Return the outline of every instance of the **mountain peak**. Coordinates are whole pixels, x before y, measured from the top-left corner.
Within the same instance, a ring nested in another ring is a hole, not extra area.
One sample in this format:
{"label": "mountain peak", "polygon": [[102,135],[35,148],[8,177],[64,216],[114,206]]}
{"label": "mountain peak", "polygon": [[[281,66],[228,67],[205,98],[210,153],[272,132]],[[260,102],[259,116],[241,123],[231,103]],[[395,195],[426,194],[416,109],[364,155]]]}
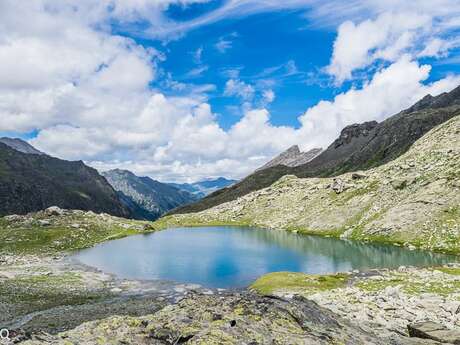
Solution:
{"label": "mountain peak", "polygon": [[310,161],[320,154],[323,150],[320,148],[315,148],[310,150],[306,152],[301,152],[298,145],[293,145],[286,150],[281,153],[256,171],[260,171],[274,166],[281,165],[291,167],[295,167],[306,163]]}
{"label": "mountain peak", "polygon": [[2,137],[1,139],[0,137],[0,142],[4,144],[17,151],[27,154],[33,154],[44,155],[44,153],[38,150],[31,145],[27,142],[21,139],[17,138]]}

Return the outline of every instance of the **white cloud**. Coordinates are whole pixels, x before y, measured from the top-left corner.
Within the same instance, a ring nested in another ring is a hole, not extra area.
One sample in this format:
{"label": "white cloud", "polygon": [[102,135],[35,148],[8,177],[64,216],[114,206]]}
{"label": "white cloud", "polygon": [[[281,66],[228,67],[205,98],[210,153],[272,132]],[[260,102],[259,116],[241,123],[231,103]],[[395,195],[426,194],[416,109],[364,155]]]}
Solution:
{"label": "white cloud", "polygon": [[209,68],[209,66],[205,65],[194,68],[185,75],[186,78],[196,78],[202,76],[204,72],[206,72]]}
{"label": "white cloud", "polygon": [[237,96],[241,98],[242,100],[246,101],[250,101],[254,98],[255,90],[253,86],[242,81],[237,79],[231,79],[226,82],[224,94],[226,96]]}
{"label": "white cloud", "polygon": [[203,47],[199,47],[196,51],[192,52],[192,56],[195,63],[197,64],[201,64],[202,62],[202,57],[204,49]]}
{"label": "white cloud", "polygon": [[316,146],[326,146],[334,140],[342,128],[350,124],[373,120],[381,121],[388,117],[413,104],[427,94],[436,95],[444,91],[449,91],[460,84],[460,76],[448,77],[437,82],[426,85],[422,83],[429,77],[431,66],[423,65],[411,60],[408,55],[404,55],[397,61],[388,67],[376,73],[371,80],[360,89],[353,88],[336,96],[333,101],[321,101],[315,106],[307,110],[305,114],[300,117],[302,136],[309,139],[303,142],[303,148],[312,148]]}
{"label": "white cloud", "polygon": [[352,22],[348,21],[340,25],[337,38],[334,44],[334,49],[331,63],[327,69],[328,73],[334,75],[337,81],[341,82],[352,77],[352,72],[356,69],[366,67],[371,64],[377,59],[381,59],[389,61],[395,61],[408,51],[408,49],[414,47],[414,43],[415,35],[421,35],[424,30],[427,26],[431,26],[431,19],[429,16],[413,14],[409,17],[407,14],[385,13],[379,16],[376,20],[367,20],[356,25]]}
{"label": "white cloud", "polygon": [[[338,84],[353,77],[353,72],[367,67],[379,60],[387,62],[397,61],[403,54],[410,54],[412,58],[429,57],[446,57],[448,50],[460,45],[459,40],[450,34],[460,27],[460,22],[451,19],[460,16],[460,1],[432,0],[434,1],[417,0],[419,1],[403,2],[391,1],[378,3],[373,1],[367,2],[355,1],[360,6],[355,6],[354,10],[338,12],[351,18],[339,25],[337,37],[334,44],[333,54],[329,65],[325,70],[333,76]],[[320,11],[321,5],[316,13],[316,17],[328,16]],[[367,20],[358,19],[360,14],[367,14]],[[336,2],[332,4],[339,6]]]}
{"label": "white cloud", "polygon": [[[328,145],[345,125],[372,119],[381,120],[414,102],[429,92],[436,94],[450,89],[460,82],[459,77],[449,77],[430,85],[423,84],[430,72],[430,66],[419,64],[412,55],[405,55],[413,41],[410,37],[369,49],[392,61],[360,89],[352,89],[336,96],[333,100],[320,102],[300,117],[302,128],[272,125],[267,109],[251,109],[254,104],[267,105],[276,98],[271,81],[250,85],[234,69],[226,84],[225,95],[238,97],[252,104],[233,127],[223,130],[207,101],[206,92],[216,90],[212,84],[190,86],[176,82],[167,74],[165,83],[172,89],[181,91],[185,97],[169,97],[151,85],[155,82],[158,71],[155,63],[165,58],[160,52],[140,46],[132,40],[111,33],[108,24],[111,20],[135,20],[141,17],[156,23],[160,29],[176,24],[166,21],[162,11],[173,3],[187,5],[193,1],[176,0],[131,0],[71,1],[32,0],[24,2],[5,0],[0,2],[0,131],[30,131],[38,128],[40,134],[30,142],[45,152],[67,159],[83,159],[93,166],[103,169],[118,167],[130,169],[137,173],[164,180],[183,180],[217,176],[242,177],[290,145],[301,144],[304,148]],[[226,15],[243,9],[248,13],[286,6],[302,6],[306,1],[251,1],[244,2],[228,1]],[[294,62],[280,66],[283,76],[298,72]],[[444,48],[433,42],[425,54],[442,54]]]}
{"label": "white cloud", "polygon": [[270,89],[268,90],[263,91],[262,95],[263,97],[263,101],[268,104],[273,102],[275,100],[276,96],[274,91]]}
{"label": "white cloud", "polygon": [[215,44],[215,48],[221,53],[225,53],[228,50],[232,48],[232,41],[221,38],[220,38],[218,42]]}

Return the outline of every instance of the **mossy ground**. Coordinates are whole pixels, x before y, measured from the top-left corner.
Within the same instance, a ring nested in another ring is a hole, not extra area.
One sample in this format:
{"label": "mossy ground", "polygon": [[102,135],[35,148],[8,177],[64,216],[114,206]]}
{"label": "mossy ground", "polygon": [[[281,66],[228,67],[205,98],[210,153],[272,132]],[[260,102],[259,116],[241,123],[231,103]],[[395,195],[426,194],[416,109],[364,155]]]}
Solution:
{"label": "mossy ground", "polygon": [[[14,222],[9,222],[4,218],[0,218],[0,253],[20,255],[30,254],[53,255],[58,253],[69,252],[86,248],[91,247],[99,243],[132,235],[147,233],[156,230],[147,222],[143,222],[108,216],[104,216],[78,211],[69,211],[68,214],[61,216],[43,217],[38,214],[33,216],[26,221]],[[44,219],[50,223],[45,225],[39,222]]]}
{"label": "mossy ground", "polygon": [[279,290],[288,290],[294,292],[302,292],[306,294],[312,294],[319,291],[330,290],[346,286],[349,279],[349,275],[344,273],[331,275],[307,275],[302,273],[284,272],[275,272],[262,276],[251,285],[251,289],[265,295],[270,295]]}

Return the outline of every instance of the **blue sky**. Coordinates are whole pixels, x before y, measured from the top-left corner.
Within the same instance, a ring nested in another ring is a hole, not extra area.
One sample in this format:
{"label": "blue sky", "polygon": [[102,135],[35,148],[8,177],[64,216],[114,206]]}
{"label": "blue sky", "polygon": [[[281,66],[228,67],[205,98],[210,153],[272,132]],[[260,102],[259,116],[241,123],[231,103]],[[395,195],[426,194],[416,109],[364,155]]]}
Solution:
{"label": "blue sky", "polygon": [[337,0],[110,0],[33,0],[20,4],[14,0],[3,0],[0,12],[0,135],[22,137],[42,151],[64,159],[82,160],[100,170],[123,168],[164,181],[189,181],[221,176],[240,179],[295,143],[305,150],[328,146],[346,125],[372,120],[382,121],[426,95],[449,91],[460,84],[460,0],[427,0],[401,1],[353,0],[345,2]]}
{"label": "blue sky", "polygon": [[[298,118],[305,110],[323,100],[331,100],[337,94],[347,90],[351,87],[360,87],[364,81],[371,77],[374,70],[364,71],[360,77],[336,86],[333,79],[323,71],[330,62],[337,33],[335,27],[315,27],[302,11],[294,10],[266,12],[241,18],[226,19],[191,31],[171,40],[138,38],[126,31],[122,34],[132,37],[141,45],[154,47],[165,53],[166,59],[159,64],[164,73],[170,73],[174,80],[184,84],[207,85],[214,85],[215,89],[207,93],[211,104],[220,124],[224,129],[228,129],[237,122],[243,114],[241,110],[242,101],[239,96],[225,96],[225,86],[231,72],[238,73],[238,79],[250,85],[255,85],[256,98],[260,98],[264,89],[273,89],[276,95],[274,101],[267,106],[270,110],[271,122],[275,125],[286,125],[298,128],[300,124]],[[198,17],[216,8],[221,1],[213,1],[209,3],[188,6],[176,5],[171,7],[167,14],[174,20],[185,21]],[[431,82],[460,71],[460,65],[457,61],[438,63],[436,58],[424,58],[420,62],[433,64],[432,72],[426,82]],[[181,93],[164,85],[161,81],[153,84],[167,94],[176,95]],[[380,60],[375,66],[380,68],[388,63]]]}

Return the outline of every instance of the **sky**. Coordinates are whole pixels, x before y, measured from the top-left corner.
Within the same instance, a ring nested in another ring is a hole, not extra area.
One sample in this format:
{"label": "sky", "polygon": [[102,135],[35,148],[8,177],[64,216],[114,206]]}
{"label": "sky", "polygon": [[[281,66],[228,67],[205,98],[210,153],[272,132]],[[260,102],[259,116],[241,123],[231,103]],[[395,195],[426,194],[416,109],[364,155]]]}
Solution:
{"label": "sky", "polygon": [[102,171],[114,168],[128,169],[139,175],[170,182],[188,182],[215,177],[242,178],[290,146],[297,144],[303,150],[328,146],[346,125],[373,120],[380,121],[408,107],[427,94],[437,95],[460,85],[460,0],[367,1],[273,0],[0,0],[0,136],[22,137],[40,150],[62,159],[81,160]]}

